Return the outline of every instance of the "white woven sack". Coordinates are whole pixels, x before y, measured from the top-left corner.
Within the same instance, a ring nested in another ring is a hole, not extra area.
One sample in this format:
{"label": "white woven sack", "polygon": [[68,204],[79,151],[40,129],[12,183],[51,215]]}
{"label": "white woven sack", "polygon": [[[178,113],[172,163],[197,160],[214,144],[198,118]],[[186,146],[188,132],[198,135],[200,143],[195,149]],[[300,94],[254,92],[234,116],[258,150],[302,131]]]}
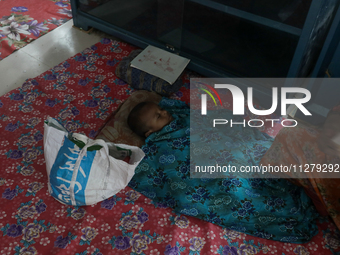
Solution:
{"label": "white woven sack", "polygon": [[[141,149],[135,146],[105,142],[101,139],[93,140],[81,134],[69,134],[54,118],[48,118],[44,125],[44,152],[48,177],[48,190],[52,196],[62,203],[76,206],[91,205],[106,199],[114,195],[126,187],[133,176],[135,169],[145,155]],[[130,155],[128,163],[122,160],[127,154]]]}

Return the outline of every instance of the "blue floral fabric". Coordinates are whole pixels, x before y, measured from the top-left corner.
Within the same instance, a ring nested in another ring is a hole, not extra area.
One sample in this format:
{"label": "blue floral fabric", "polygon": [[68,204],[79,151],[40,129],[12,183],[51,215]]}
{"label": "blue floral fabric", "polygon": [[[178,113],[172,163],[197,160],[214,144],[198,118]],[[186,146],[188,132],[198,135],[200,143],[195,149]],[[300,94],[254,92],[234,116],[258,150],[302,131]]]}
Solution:
{"label": "blue floral fabric", "polygon": [[[272,143],[272,138],[254,128],[235,126],[223,132],[202,130],[196,127],[190,127],[190,110],[186,104],[180,101],[163,98],[159,105],[170,112],[175,119],[160,131],[150,135],[142,148],[146,155],[137,168],[135,175],[129,184],[130,187],[150,198],[159,204],[173,208],[175,212],[193,216],[230,229],[267,239],[293,243],[301,243],[309,241],[318,231],[315,220],[318,216],[309,198],[302,189],[283,179],[242,178],[238,176],[228,176],[228,178],[190,178],[190,138],[210,146],[210,149],[216,149],[215,162],[225,161],[237,165],[257,165]],[[218,142],[217,134],[226,136],[227,142],[223,147]],[[202,162],[206,160],[202,155]]]}

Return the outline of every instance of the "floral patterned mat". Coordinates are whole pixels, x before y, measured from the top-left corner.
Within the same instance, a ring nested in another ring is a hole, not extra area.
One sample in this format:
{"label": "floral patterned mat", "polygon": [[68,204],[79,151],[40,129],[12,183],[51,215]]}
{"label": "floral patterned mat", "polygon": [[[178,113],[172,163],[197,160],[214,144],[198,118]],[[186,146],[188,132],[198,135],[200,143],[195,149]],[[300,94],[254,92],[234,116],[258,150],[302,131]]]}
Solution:
{"label": "floral patterned mat", "polygon": [[2,0],[0,3],[0,61],[16,50],[23,47],[39,37],[51,31],[72,18],[70,0],[18,0],[14,1],[6,0]]}
{"label": "floral patterned mat", "polygon": [[[108,116],[135,91],[115,76],[115,67],[120,60],[135,48],[127,44],[103,38],[101,42],[87,49],[37,77],[26,81],[21,88],[11,91],[0,98],[0,160],[1,164],[0,183],[0,231],[1,235],[0,254],[66,254],[89,255],[110,254],[195,255],[219,254],[223,255],[282,254],[340,254],[340,235],[334,224],[327,218],[319,218],[319,233],[307,244],[294,244],[271,241],[236,232],[187,216],[174,214],[170,208],[164,208],[132,189],[126,188],[114,196],[95,205],[86,207],[75,207],[62,205],[50,196],[47,189],[47,177],[43,152],[43,123],[47,116],[54,117],[70,131],[81,133],[94,138],[99,129],[104,125]],[[173,98],[189,102],[188,80],[195,74],[187,72],[185,78],[185,84],[180,91],[172,95]]]}

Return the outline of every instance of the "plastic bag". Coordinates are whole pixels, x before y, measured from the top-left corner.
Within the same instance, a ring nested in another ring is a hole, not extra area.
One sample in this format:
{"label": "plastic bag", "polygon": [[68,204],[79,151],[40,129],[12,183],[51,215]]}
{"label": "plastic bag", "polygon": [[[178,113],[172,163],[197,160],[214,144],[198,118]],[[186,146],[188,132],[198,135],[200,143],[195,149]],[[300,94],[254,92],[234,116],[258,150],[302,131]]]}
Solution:
{"label": "plastic bag", "polygon": [[128,145],[105,142],[101,139],[93,140],[81,134],[69,134],[54,118],[49,118],[45,121],[44,128],[44,153],[48,178],[48,189],[51,195],[61,203],[76,206],[91,205],[106,199],[114,195],[126,187],[134,174],[134,170],[145,155],[141,149],[137,147]]}

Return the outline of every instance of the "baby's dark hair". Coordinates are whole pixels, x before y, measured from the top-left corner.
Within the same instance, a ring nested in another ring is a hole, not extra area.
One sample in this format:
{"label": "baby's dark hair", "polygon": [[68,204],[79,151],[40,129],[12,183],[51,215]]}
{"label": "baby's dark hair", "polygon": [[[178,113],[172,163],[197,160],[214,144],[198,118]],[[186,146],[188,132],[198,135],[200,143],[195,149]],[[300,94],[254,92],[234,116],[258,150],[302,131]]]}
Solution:
{"label": "baby's dark hair", "polygon": [[138,104],[131,110],[131,111],[127,119],[127,121],[128,125],[132,131],[140,136],[145,138],[145,133],[147,132],[147,128],[145,122],[144,124],[142,120],[140,117],[142,109],[149,103],[147,102],[142,102]]}

